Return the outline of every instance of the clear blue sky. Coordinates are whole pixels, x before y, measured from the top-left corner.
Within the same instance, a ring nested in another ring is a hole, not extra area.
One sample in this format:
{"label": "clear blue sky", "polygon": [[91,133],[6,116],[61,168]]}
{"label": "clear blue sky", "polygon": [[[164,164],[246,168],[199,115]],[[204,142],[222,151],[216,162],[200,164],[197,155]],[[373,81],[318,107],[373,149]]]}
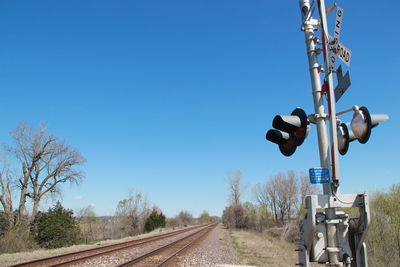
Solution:
{"label": "clear blue sky", "polygon": [[[9,130],[22,120],[36,126],[40,122],[46,122],[50,132],[65,139],[86,157],[86,180],[78,187],[65,186],[62,202],[67,208],[76,209],[93,204],[98,215],[113,215],[117,202],[126,196],[130,187],[147,195],[151,203],[157,205],[170,217],[182,210],[190,211],[195,217],[205,210],[219,216],[227,203],[226,171],[241,170],[248,185],[264,182],[271,175],[291,169],[300,172],[319,165],[315,125],[303,145],[289,158],[280,155],[277,146],[263,139],[275,115],[289,113],[298,105],[312,114],[313,107],[304,36],[300,29],[300,14],[297,1],[176,1],[93,1],[49,0],[45,1],[2,1],[0,5],[0,105],[2,109],[0,139],[7,143]],[[355,105],[366,105],[372,113],[388,113],[391,119],[375,128],[368,144],[351,143],[347,156],[341,157],[341,191],[345,193],[372,192],[400,182],[399,146],[399,65],[399,1],[337,1],[344,10],[341,42],[353,52],[350,70],[352,85],[336,106],[339,111]],[[244,198],[251,199],[249,192]]]}

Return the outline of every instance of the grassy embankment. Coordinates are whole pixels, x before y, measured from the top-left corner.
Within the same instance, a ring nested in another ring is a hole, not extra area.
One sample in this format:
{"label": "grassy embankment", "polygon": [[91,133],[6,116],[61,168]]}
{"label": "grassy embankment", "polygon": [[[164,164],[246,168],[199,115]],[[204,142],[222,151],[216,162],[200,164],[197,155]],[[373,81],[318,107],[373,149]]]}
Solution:
{"label": "grassy embankment", "polygon": [[272,231],[267,231],[263,233],[241,230],[230,230],[229,233],[234,247],[238,254],[240,264],[270,267],[278,267],[293,266],[297,261],[297,254],[295,251],[295,244],[282,240]]}

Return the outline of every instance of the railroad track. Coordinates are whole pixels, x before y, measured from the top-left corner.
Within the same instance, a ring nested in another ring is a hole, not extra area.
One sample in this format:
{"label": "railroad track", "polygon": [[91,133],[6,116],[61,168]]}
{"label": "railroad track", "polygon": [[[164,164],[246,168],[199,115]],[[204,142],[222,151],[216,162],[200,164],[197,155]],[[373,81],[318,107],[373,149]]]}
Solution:
{"label": "railroad track", "polygon": [[211,225],[201,226],[196,226],[163,234],[153,236],[129,241],[116,244],[99,247],[98,248],[88,249],[76,252],[64,254],[47,258],[21,263],[13,265],[9,267],[36,266],[68,266],[86,261],[94,258],[99,257],[119,251],[133,248],[145,244],[157,241],[181,234],[187,232],[197,229],[206,229]]}
{"label": "railroad track", "polygon": [[195,232],[189,235],[179,239],[173,242],[153,250],[147,253],[143,254],[124,263],[117,266],[117,267],[136,266],[166,266],[171,265],[178,255],[182,253],[190,247],[197,241],[201,239],[218,225],[218,223],[210,225]]}

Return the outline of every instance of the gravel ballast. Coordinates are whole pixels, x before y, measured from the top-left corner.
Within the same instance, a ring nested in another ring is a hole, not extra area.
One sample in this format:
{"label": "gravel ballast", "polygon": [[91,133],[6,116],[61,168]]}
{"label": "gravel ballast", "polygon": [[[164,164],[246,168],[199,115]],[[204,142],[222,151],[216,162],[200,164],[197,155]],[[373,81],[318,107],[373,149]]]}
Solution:
{"label": "gravel ballast", "polygon": [[232,246],[231,240],[228,232],[221,223],[206,236],[203,240],[181,256],[179,256],[179,266],[215,266],[223,264],[238,264],[238,258],[235,250]]}

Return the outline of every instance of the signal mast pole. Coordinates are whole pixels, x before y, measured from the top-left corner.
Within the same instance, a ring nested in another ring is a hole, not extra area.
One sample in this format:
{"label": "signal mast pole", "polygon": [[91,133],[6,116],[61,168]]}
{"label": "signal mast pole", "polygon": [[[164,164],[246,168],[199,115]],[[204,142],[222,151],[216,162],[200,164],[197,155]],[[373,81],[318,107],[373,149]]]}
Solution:
{"label": "signal mast pole", "polygon": [[[335,97],[333,89],[333,66],[330,65],[329,56],[329,39],[328,34],[324,0],[318,0],[318,7],[320,15],[320,20],[316,20],[311,17],[312,13],[312,8],[309,0],[300,0],[300,4],[303,24],[301,29],[304,31],[308,57],[313,99],[314,103],[314,117],[310,119],[315,122],[317,129],[318,142],[321,167],[330,169],[332,180],[330,184],[323,184],[323,194],[331,196],[336,194],[339,184],[339,170],[337,136]],[[336,225],[328,223],[326,228],[326,232],[327,249],[330,266],[339,266],[339,252],[336,235]],[[324,69],[318,62],[318,55],[322,51],[315,46],[321,43],[314,33],[319,25],[322,30],[321,36],[322,40],[322,49],[325,63]],[[336,208],[328,206],[325,210],[326,220],[334,220],[336,217]],[[328,103],[328,115],[324,113],[323,94],[327,93]],[[329,118],[330,126],[329,124],[330,134],[331,148],[329,149],[326,122]],[[321,84],[320,72],[325,72],[325,81],[323,87]],[[329,150],[331,154],[329,158]]]}
{"label": "signal mast pole", "polygon": [[328,50],[330,41],[327,27],[326,10],[324,0],[318,0],[318,4],[320,16],[320,20],[322,31],[322,43],[325,66],[325,89],[327,96],[328,107],[330,135],[331,147],[331,167],[332,185],[330,193],[335,194],[339,186],[339,179],[340,175],[339,168],[338,149],[337,132],[336,103],[334,91],[333,80],[333,70],[334,66],[331,65],[331,61],[329,59],[329,52]]}
{"label": "signal mast pole", "polygon": [[[323,95],[320,77],[321,66],[319,64],[317,56],[321,51],[317,49],[316,44],[319,43],[319,39],[313,33],[317,30],[314,26],[318,26],[318,21],[311,18],[311,13],[310,6],[302,8],[303,22],[302,29],[305,34],[305,39],[309,64],[309,69],[311,81],[315,115],[310,119],[315,122],[317,129],[318,142],[321,167],[329,168],[330,163],[327,131],[325,119],[327,117],[324,111]],[[323,194],[330,194],[330,184],[323,184]],[[310,16],[310,19],[307,19],[306,16]]]}
{"label": "signal mast pole", "polygon": [[[329,195],[335,195],[339,186],[339,164],[338,153],[337,130],[336,105],[333,83],[333,70],[334,66],[331,66],[329,58],[329,38],[327,26],[326,11],[324,0],[318,0],[318,6],[322,31],[322,43],[325,66],[325,86],[327,86],[326,90],[328,101],[330,137],[331,145],[330,152],[331,150],[331,175],[332,179],[331,183],[331,187],[329,191]],[[329,261],[332,266],[339,265],[339,258],[338,243],[336,237],[336,224],[327,223],[327,249],[332,248],[328,252]],[[325,209],[326,219],[328,220],[335,220],[336,216],[336,209],[330,206]]]}

